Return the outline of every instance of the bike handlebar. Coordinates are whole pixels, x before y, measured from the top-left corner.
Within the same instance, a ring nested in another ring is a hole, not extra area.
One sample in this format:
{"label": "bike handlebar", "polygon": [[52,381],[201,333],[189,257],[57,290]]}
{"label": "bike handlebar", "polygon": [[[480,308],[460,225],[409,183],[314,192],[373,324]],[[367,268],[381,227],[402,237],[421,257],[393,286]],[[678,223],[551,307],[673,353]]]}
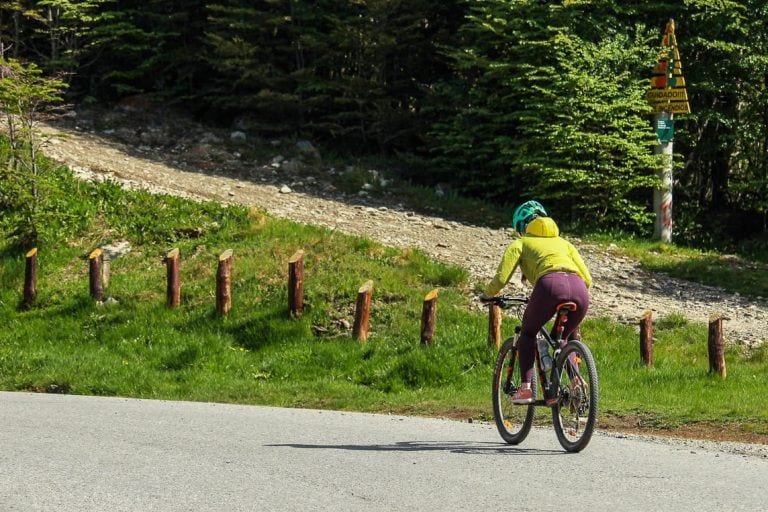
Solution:
{"label": "bike handlebar", "polygon": [[499,295],[494,297],[486,298],[481,297],[480,301],[484,304],[489,305],[497,305],[503,309],[507,309],[518,306],[526,305],[530,297],[523,296]]}

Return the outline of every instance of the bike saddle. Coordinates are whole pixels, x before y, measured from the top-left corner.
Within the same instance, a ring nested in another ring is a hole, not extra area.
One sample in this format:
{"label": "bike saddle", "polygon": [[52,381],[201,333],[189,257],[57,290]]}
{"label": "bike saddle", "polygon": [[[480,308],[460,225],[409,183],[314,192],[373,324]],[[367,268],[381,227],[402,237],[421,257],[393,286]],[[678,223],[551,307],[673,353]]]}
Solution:
{"label": "bike saddle", "polygon": [[557,305],[557,311],[560,312],[564,309],[570,311],[576,311],[578,308],[577,304],[573,302],[564,302]]}

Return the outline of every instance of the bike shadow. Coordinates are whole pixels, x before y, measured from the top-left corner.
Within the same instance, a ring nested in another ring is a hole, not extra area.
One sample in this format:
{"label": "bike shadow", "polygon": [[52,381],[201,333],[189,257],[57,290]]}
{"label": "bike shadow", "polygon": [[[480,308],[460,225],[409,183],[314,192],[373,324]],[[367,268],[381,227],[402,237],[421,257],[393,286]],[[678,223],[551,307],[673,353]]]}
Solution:
{"label": "bike shadow", "polygon": [[425,441],[404,441],[391,444],[303,444],[299,443],[269,444],[264,446],[273,447],[287,447],[299,449],[323,449],[357,451],[392,452],[446,452],[471,455],[536,455],[541,456],[564,455],[568,452],[552,449],[524,448],[498,443],[480,443]]}

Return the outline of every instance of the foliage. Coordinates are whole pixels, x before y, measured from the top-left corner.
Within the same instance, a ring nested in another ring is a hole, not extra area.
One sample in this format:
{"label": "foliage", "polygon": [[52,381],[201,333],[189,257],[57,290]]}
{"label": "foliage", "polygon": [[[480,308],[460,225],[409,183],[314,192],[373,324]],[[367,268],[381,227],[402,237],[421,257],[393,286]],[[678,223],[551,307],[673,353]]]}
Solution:
{"label": "foliage", "polygon": [[41,206],[46,201],[41,197],[51,192],[45,166],[41,164],[40,139],[35,130],[37,116],[46,105],[59,100],[64,84],[60,81],[43,77],[40,69],[34,63],[26,66],[12,59],[0,58],[0,113],[4,115],[8,137],[0,146],[0,208],[6,210],[14,225],[11,236],[23,243],[35,244],[41,229],[45,228],[45,211]]}
{"label": "foliage", "polygon": [[14,57],[22,56],[35,58],[46,71],[68,78],[86,63],[84,50],[88,44],[92,33],[104,19],[101,13],[104,8],[116,0],[39,0],[37,1],[13,1],[0,3],[0,9],[12,12],[14,30],[3,42],[13,50]]}
{"label": "foliage", "polygon": [[101,23],[94,30],[88,48],[88,67],[78,81],[78,85],[88,94],[111,100],[135,94],[146,94],[177,103],[187,102],[198,85],[199,78],[209,73],[209,69],[201,64],[202,43],[200,39],[206,15],[205,4],[202,0],[189,1],[171,0],[111,0],[116,3],[113,8],[103,10]]}
{"label": "foliage", "polygon": [[302,133],[347,149],[363,146],[375,150],[411,149],[419,143],[419,119],[416,115],[420,99],[425,95],[422,85],[447,72],[440,61],[435,58],[434,42],[446,38],[451,21],[447,14],[456,9],[452,2],[438,4],[423,0],[415,2],[380,0],[333,2],[254,2],[247,4],[232,0],[208,5],[207,61],[217,74],[205,100],[228,113],[250,114],[250,128],[269,134]]}
{"label": "foliage", "polygon": [[648,223],[647,198],[655,181],[653,174],[652,137],[644,117],[649,108],[643,99],[644,87],[636,77],[648,54],[645,34],[638,28],[634,33],[614,30],[608,20],[583,26],[584,13],[578,4],[559,7],[524,1],[517,2],[477,1],[467,24],[463,28],[466,40],[462,48],[451,51],[460,72],[455,82],[444,85],[452,101],[440,100],[453,108],[451,122],[435,125],[437,161],[454,175],[453,181],[469,191],[504,202],[516,202],[532,196],[544,201],[556,214],[574,219],[589,219],[595,223],[635,228]]}
{"label": "foliage", "polygon": [[732,251],[737,240],[752,238],[766,231],[766,188],[768,181],[765,165],[768,148],[766,144],[766,92],[765,77],[768,73],[766,54],[766,42],[765,3],[760,1],[738,1],[720,2],[698,0],[686,2],[677,22],[678,37],[692,111],[679,126],[676,148],[684,160],[676,175],[677,181],[675,203],[681,223],[678,231],[680,242]]}
{"label": "foliage", "polygon": [[138,93],[189,109],[209,121],[226,123],[264,137],[307,137],[339,154],[394,156],[410,181],[422,186],[449,185],[456,192],[508,205],[536,195],[560,218],[572,224],[650,233],[652,187],[656,186],[649,109],[643,97],[666,22],[674,17],[692,114],[675,116],[675,240],[687,244],[731,250],[741,245],[763,249],[768,228],[768,24],[764,0],[615,1],[447,0],[246,1],[242,0],[0,0],[0,54],[37,62],[46,72],[64,73],[72,99],[117,101]]}

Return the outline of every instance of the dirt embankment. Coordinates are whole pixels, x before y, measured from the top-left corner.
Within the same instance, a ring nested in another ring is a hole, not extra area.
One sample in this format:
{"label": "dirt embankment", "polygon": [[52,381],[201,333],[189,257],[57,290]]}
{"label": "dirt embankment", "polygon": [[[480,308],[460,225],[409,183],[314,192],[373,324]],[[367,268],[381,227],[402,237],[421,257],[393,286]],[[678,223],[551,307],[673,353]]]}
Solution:
{"label": "dirt embankment", "polygon": [[[273,215],[367,237],[395,247],[417,247],[440,260],[466,268],[475,282],[486,282],[491,278],[503,251],[511,240],[511,230],[481,227],[418,213],[418,205],[405,205],[393,192],[371,197],[365,188],[353,194],[343,194],[335,187],[346,172],[324,165],[309,143],[288,148],[279,141],[271,141],[272,155],[260,158],[248,157],[248,134],[243,131],[217,130],[188,121],[150,116],[145,112],[122,111],[96,116],[69,116],[41,126],[48,139],[44,149],[49,156],[69,166],[80,176],[87,179],[111,179],[132,187],[196,198],[261,207]],[[644,271],[636,261],[616,255],[609,250],[572,239],[582,253],[593,275],[591,315],[609,317],[635,325],[646,309],[653,309],[655,318],[677,312],[694,321],[707,322],[710,315],[720,312],[726,316],[725,337],[727,342],[751,345],[768,340],[768,310],[761,301],[754,301],[723,290]],[[379,189],[384,182],[372,171],[372,181],[377,180]],[[509,286],[522,288],[516,279]],[[286,150],[298,155],[284,157]]]}

